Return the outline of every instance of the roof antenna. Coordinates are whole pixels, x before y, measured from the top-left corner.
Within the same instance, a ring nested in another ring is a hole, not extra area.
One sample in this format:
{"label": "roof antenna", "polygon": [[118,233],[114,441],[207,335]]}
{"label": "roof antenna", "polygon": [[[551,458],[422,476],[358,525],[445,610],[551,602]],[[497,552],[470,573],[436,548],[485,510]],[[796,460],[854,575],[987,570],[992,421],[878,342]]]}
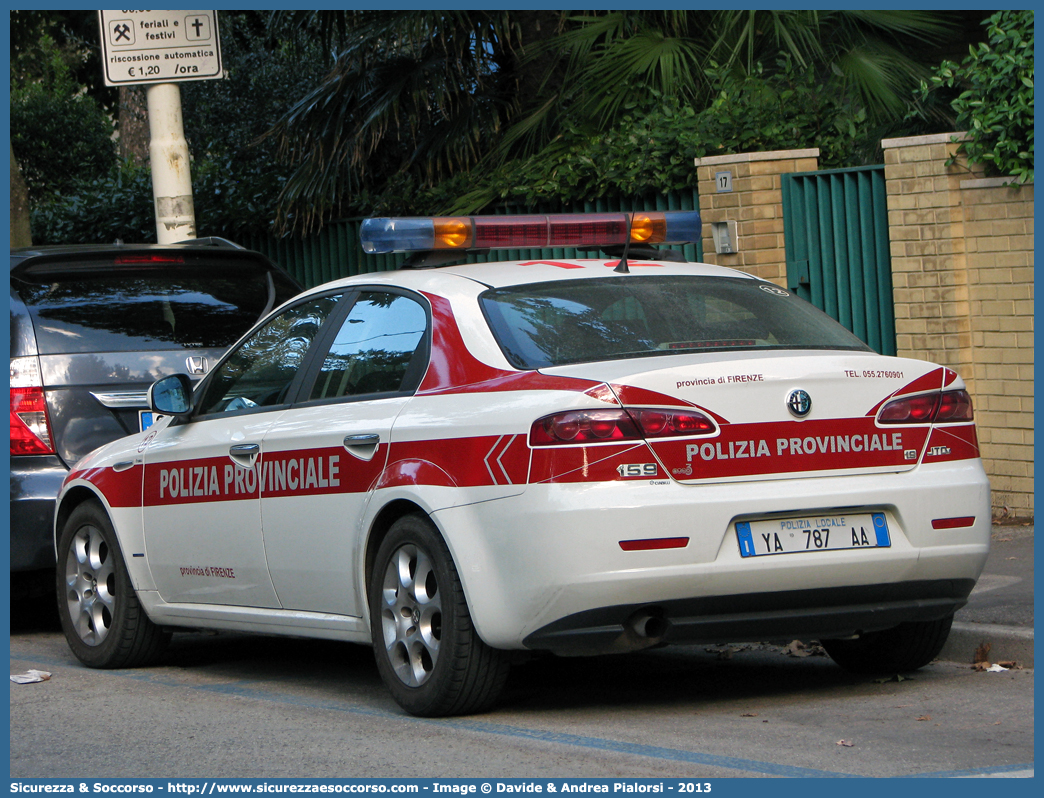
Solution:
{"label": "roof antenna", "polygon": [[627,215],[627,234],[621,258],[619,262],[613,271],[616,273],[629,274],[630,272],[627,261],[627,257],[631,240],[631,227],[633,220],[634,213],[632,212]]}
{"label": "roof antenna", "polygon": [[[614,273],[629,274],[630,272],[627,260],[627,256],[629,251],[631,240],[631,229],[633,224],[633,220],[636,210],[628,214],[627,221],[627,235],[623,250],[621,259],[614,269]],[[640,171],[644,171],[649,155],[648,149],[646,149],[643,155]],[[635,200],[635,206],[640,198],[640,192],[636,192]]]}

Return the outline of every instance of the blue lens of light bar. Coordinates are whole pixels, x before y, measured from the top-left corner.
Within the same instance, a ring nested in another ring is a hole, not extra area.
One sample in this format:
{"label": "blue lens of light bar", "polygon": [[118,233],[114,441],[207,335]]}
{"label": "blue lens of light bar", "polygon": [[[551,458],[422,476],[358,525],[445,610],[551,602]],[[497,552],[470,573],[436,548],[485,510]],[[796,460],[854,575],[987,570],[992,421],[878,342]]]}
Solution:
{"label": "blue lens of light bar", "polygon": [[373,254],[397,252],[430,250],[434,248],[435,238],[434,220],[430,218],[371,218],[363,221],[360,230],[360,241],[364,251]]}
{"label": "blue lens of light bar", "polygon": [[698,211],[669,211],[664,213],[666,228],[666,244],[676,244],[695,243],[700,240],[702,229],[702,223]]}

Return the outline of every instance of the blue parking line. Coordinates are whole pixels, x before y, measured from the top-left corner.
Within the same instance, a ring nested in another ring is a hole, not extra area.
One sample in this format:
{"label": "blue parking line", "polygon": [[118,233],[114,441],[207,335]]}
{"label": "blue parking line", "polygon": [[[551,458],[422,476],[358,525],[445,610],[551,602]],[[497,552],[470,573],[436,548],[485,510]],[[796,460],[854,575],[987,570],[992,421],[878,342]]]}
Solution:
{"label": "blue parking line", "polygon": [[[475,733],[498,735],[518,739],[661,760],[687,763],[771,776],[798,778],[866,778],[856,774],[821,770],[748,759],[624,742],[615,740],[514,726],[464,718],[436,719],[415,718],[404,713],[327,701],[319,701],[256,689],[257,682],[244,681],[213,685],[190,685],[161,678],[142,670],[106,671],[108,675],[165,687],[188,689],[223,695],[250,698],[279,704],[344,713],[387,720],[404,721]],[[1027,764],[919,774],[910,774],[900,778],[950,778],[1029,770],[1034,766]],[[69,662],[34,658],[32,662],[52,667],[69,667]],[[28,660],[11,655],[11,659],[23,662]]]}
{"label": "blue parking line", "polygon": [[1034,769],[1034,762],[1024,764],[987,767],[957,771],[943,771],[921,774],[913,774],[907,778],[963,778],[975,776],[994,776],[1008,773],[1027,772],[1032,773]]}
{"label": "blue parking line", "polygon": [[439,725],[467,731],[494,734],[561,745],[566,745],[614,753],[717,767],[746,772],[785,777],[810,778],[859,778],[858,775],[784,765],[767,762],[623,742],[614,740],[516,727],[486,722],[461,719],[447,719],[434,722]]}
{"label": "blue parking line", "polygon": [[[729,769],[775,776],[807,778],[855,778],[855,775],[703,753],[629,743],[612,740],[537,729],[532,729],[463,718],[434,719],[414,717],[404,713],[309,699],[300,699],[285,694],[271,693],[250,687],[254,682],[237,682],[230,684],[195,686],[190,689],[238,697],[247,697],[276,703],[384,719],[411,722],[474,733],[489,734],[547,743],[657,759],[720,767]],[[150,678],[146,675],[123,673],[119,675],[156,685],[185,688],[184,684]]]}

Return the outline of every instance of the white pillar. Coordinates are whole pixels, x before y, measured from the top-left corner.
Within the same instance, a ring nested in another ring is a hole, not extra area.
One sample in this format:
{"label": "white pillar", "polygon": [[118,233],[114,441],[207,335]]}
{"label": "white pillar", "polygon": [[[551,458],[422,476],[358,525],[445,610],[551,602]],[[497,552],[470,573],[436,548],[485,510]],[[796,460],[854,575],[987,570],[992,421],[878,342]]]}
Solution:
{"label": "white pillar", "polygon": [[188,146],[184,135],[180,91],[178,84],[155,84],[147,87],[147,101],[150,131],[150,157],[158,243],[165,244],[196,238],[196,231]]}

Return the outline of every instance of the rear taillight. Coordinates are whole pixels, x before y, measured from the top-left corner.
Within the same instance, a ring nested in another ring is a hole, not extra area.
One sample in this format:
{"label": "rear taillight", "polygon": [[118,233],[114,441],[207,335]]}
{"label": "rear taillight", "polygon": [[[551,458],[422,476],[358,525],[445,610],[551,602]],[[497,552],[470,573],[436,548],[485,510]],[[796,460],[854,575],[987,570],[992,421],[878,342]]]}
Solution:
{"label": "rear taillight", "polygon": [[579,443],[597,443],[613,441],[634,440],[641,438],[638,428],[625,410],[594,410],[569,411],[548,416],[538,420],[531,426],[530,445],[539,446]]}
{"label": "rear taillight", "polygon": [[964,389],[939,393],[925,394],[899,399],[886,404],[879,413],[878,422],[885,424],[918,424],[968,422],[973,421],[973,410],[970,396]]}
{"label": "rear taillight", "polygon": [[690,411],[632,408],[628,410],[587,410],[569,411],[544,417],[533,423],[530,434],[530,443],[534,446],[593,443],[685,436],[706,435],[716,431],[713,422],[702,413]]}
{"label": "rear taillight", "polygon": [[970,395],[964,390],[942,393],[935,419],[936,423],[973,421],[973,411]]}
{"label": "rear taillight", "polygon": [[55,453],[38,360],[34,357],[11,358],[10,377],[10,452],[11,456],[50,454]]}
{"label": "rear taillight", "polygon": [[645,438],[655,438],[712,434],[715,430],[714,423],[706,416],[701,413],[694,411],[647,409],[630,409],[629,412],[637,423]]}
{"label": "rear taillight", "polygon": [[185,264],[185,257],[178,255],[167,255],[145,254],[143,255],[127,255],[117,256],[114,260],[115,265],[149,265],[172,264]]}

